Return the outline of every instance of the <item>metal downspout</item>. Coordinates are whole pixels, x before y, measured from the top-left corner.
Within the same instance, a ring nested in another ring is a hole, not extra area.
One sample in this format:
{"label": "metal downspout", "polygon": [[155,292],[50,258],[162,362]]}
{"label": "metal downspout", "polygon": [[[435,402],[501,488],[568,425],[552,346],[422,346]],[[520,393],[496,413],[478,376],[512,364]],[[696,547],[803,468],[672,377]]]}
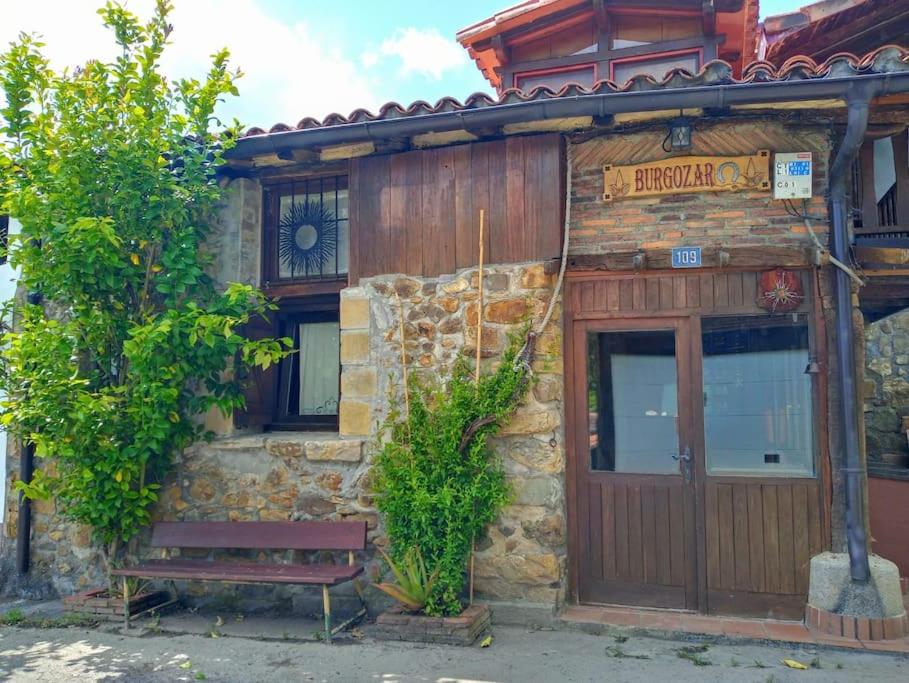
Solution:
{"label": "metal downspout", "polygon": [[[28,574],[30,567],[31,504],[30,500],[20,491],[19,498],[16,545],[16,561],[17,571],[21,574]],[[19,479],[24,482],[30,482],[33,476],[34,466],[35,444],[30,442],[24,445],[20,456]],[[42,298],[40,292],[32,291],[28,293],[28,303],[32,305],[40,305]]]}
{"label": "metal downspout", "polygon": [[[834,268],[835,340],[841,396],[840,406],[844,453],[842,472],[845,483],[846,533],[851,579],[857,582],[867,582],[870,577],[868,549],[862,493],[862,485],[866,472],[860,457],[858,418],[860,414],[857,398],[856,361],[854,346],[856,342],[853,322],[852,285],[848,274],[842,268]],[[866,131],[869,114],[869,103],[873,93],[868,88],[858,88],[846,95],[848,116],[846,131],[830,171],[829,206],[831,221],[830,254],[844,263],[849,263],[846,182]]]}

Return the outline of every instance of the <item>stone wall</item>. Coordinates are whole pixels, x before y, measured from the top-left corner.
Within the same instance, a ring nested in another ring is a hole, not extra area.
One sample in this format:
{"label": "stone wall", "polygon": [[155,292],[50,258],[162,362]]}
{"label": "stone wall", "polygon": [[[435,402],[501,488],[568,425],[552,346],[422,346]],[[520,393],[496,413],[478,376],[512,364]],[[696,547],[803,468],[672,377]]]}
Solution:
{"label": "stone wall", "polygon": [[882,454],[889,453],[909,455],[904,420],[909,414],[909,311],[902,311],[867,325],[865,329],[865,420],[866,442],[869,462],[880,462]]}
{"label": "stone wall", "polygon": [[[475,590],[484,598],[554,604],[564,594],[567,551],[564,512],[564,455],[561,314],[557,304],[552,320],[539,339],[534,363],[535,385],[511,421],[492,442],[497,453],[502,457],[515,497],[485,538],[478,541],[475,569]],[[361,281],[360,286],[343,291],[341,307],[342,347],[342,398],[340,408],[341,435],[375,438],[377,425],[387,414],[390,399],[400,396],[402,375],[399,321],[403,312],[405,347],[409,369],[430,378],[444,377],[460,351],[475,355],[478,289],[477,269],[470,269],[436,279],[384,276]],[[556,278],[545,273],[542,263],[508,266],[493,266],[485,270],[481,355],[490,366],[505,346],[508,334],[528,319],[540,324]]]}

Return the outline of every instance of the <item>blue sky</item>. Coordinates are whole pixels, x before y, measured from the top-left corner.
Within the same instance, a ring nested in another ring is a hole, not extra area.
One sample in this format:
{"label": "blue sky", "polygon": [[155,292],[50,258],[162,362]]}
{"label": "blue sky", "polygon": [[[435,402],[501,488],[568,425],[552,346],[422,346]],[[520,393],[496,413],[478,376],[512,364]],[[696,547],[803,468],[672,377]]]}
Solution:
{"label": "blue sky", "polygon": [[[173,76],[201,75],[209,54],[225,44],[246,74],[240,83],[241,98],[227,102],[221,112],[228,118],[235,116],[248,125],[269,126],[279,121],[294,124],[304,116],[322,117],[336,111],[346,115],[357,106],[373,110],[391,99],[406,104],[421,98],[432,102],[447,94],[463,99],[472,93],[491,89],[454,38],[456,31],[512,4],[512,0],[457,0],[453,2],[402,0],[371,2],[364,0],[175,0],[176,10],[172,18],[175,30],[165,69]],[[110,39],[105,35],[94,12],[103,0],[31,0],[11,2],[4,9],[4,21],[0,28],[0,45],[5,45],[21,30],[41,33],[46,38],[48,53],[57,66],[78,64],[91,57],[111,57]],[[762,16],[792,11],[808,0],[761,0]],[[148,14],[153,0],[128,0],[127,5],[139,14]]]}

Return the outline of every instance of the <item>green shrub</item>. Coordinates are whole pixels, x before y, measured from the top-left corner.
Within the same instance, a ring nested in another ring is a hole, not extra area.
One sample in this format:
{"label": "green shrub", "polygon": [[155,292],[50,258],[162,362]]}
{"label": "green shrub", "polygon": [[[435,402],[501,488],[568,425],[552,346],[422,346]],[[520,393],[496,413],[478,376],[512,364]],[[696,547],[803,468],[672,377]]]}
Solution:
{"label": "green shrub", "polygon": [[524,333],[512,336],[496,370],[474,382],[470,360],[462,355],[454,366],[451,378],[445,386],[428,386],[410,382],[409,411],[394,410],[385,424],[386,439],[374,463],[371,480],[390,541],[390,554],[396,562],[402,562],[410,548],[419,548],[428,566],[438,568],[439,573],[424,611],[431,615],[455,615],[462,610],[461,600],[473,539],[481,537],[509,499],[510,492],[502,464],[488,446],[488,439],[513,412],[525,393],[530,372],[524,355],[519,356]]}

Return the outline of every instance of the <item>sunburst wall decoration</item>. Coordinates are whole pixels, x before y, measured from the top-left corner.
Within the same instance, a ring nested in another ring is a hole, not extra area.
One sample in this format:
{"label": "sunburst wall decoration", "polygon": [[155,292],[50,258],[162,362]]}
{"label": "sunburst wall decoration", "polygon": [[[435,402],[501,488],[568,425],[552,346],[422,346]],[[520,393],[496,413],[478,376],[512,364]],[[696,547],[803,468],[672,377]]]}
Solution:
{"label": "sunburst wall decoration", "polygon": [[290,272],[291,276],[322,274],[328,261],[335,256],[337,248],[337,224],[334,213],[322,203],[317,201],[301,201],[290,206],[280,218],[278,248],[280,261]]}

